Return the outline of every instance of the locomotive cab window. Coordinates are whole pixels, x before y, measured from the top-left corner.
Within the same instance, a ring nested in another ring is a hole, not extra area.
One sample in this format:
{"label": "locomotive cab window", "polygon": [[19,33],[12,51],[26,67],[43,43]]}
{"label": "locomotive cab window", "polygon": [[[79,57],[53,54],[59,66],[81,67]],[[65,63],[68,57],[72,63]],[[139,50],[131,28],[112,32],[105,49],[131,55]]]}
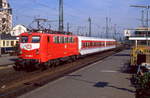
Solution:
{"label": "locomotive cab window", "polygon": [[40,41],[40,37],[38,36],[33,36],[32,39],[32,43],[39,43]]}
{"label": "locomotive cab window", "polygon": [[28,37],[26,36],[22,36],[20,41],[22,42],[20,43],[27,43],[28,41]]}

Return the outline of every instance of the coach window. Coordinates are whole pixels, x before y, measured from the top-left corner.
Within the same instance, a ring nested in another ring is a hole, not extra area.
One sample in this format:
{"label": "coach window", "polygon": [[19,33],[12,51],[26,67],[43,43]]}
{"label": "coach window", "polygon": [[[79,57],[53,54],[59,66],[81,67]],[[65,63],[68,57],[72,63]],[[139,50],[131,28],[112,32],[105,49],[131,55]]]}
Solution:
{"label": "coach window", "polygon": [[5,39],[3,42],[3,46],[5,46]]}
{"label": "coach window", "polygon": [[84,42],[82,42],[82,48],[84,48]]}
{"label": "coach window", "polygon": [[6,41],[6,46],[9,46],[9,41]]}
{"label": "coach window", "polygon": [[100,42],[100,46],[102,46],[102,42]]}
{"label": "coach window", "polygon": [[89,44],[91,43],[87,42],[88,47],[91,45]]}
{"label": "coach window", "polygon": [[100,42],[98,42],[98,46],[100,46]]}
{"label": "coach window", "polygon": [[86,42],[84,42],[84,48],[86,48]]}
{"label": "coach window", "polygon": [[22,36],[21,39],[21,43],[27,43],[28,41],[28,37],[26,36]]}
{"label": "coach window", "polygon": [[87,42],[85,42],[85,49],[87,46]]}
{"label": "coach window", "polygon": [[40,41],[40,37],[38,36],[33,36],[32,39],[32,43],[39,43]]}
{"label": "coach window", "polygon": [[101,42],[101,46],[103,46],[103,42]]}
{"label": "coach window", "polygon": [[11,46],[14,46],[14,41],[11,41]]}

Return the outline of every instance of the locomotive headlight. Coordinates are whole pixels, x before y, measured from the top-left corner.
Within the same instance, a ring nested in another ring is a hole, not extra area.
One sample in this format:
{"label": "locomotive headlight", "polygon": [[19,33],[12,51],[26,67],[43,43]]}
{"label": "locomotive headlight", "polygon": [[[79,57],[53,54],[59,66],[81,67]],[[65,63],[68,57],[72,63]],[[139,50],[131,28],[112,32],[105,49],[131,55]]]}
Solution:
{"label": "locomotive headlight", "polygon": [[19,54],[22,54],[22,51],[20,50]]}

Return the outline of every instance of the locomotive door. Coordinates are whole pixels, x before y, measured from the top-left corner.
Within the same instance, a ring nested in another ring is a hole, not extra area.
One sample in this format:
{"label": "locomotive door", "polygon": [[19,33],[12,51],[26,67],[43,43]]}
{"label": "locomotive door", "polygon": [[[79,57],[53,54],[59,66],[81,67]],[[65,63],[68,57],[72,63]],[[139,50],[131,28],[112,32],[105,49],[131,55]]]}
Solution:
{"label": "locomotive door", "polygon": [[52,46],[51,48],[51,43],[50,38],[51,40],[50,36],[47,36],[47,52],[48,58],[51,57],[51,52]]}

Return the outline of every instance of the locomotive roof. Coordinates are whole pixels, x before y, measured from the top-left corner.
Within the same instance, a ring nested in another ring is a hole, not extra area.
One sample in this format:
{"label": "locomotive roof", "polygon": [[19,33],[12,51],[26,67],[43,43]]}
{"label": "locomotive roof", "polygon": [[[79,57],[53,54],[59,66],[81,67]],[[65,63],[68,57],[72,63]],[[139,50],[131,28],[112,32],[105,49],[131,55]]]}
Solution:
{"label": "locomotive roof", "polygon": [[46,33],[36,32],[29,32],[31,33],[26,32],[21,34],[22,35],[31,35],[29,34],[34,35],[40,35],[38,36],[43,35],[59,35],[62,36],[60,35],[67,36],[74,36],[76,35],[72,35],[60,34],[61,33],[57,34]]}
{"label": "locomotive roof", "polygon": [[43,33],[37,32],[33,32],[29,33],[28,32],[20,34],[23,35],[30,35],[28,34],[36,35],[40,35],[38,36],[43,35],[57,35],[62,36],[60,35],[67,36],[74,36],[80,38],[78,39],[87,40],[93,40],[97,41],[101,40],[108,41],[115,41],[115,39],[109,39],[103,38],[89,37],[81,36],[71,35],[59,34],[55,34]]}

